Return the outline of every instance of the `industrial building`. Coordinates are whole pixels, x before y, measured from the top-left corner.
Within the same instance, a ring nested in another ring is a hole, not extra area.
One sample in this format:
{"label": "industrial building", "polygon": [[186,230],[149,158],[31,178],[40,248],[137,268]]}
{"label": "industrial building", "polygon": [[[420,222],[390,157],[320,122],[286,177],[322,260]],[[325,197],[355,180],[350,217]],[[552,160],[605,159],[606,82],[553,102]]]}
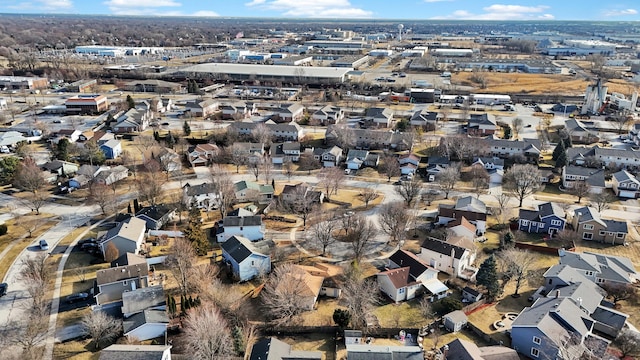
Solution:
{"label": "industrial building", "polygon": [[353,68],[331,67],[318,67],[271,65],[243,64],[214,63],[208,63],[204,64],[199,64],[184,68],[180,72],[188,76],[200,76],[208,74],[213,78],[239,81],[246,80],[252,80],[293,83],[306,83],[329,84],[341,83],[347,80],[349,72],[354,70]]}
{"label": "industrial building", "polygon": [[0,89],[2,88],[20,90],[29,90],[47,88],[49,84],[48,78],[36,77],[7,76],[0,76]]}
{"label": "industrial building", "polygon": [[107,98],[103,95],[93,94],[88,95],[78,95],[70,98],[65,101],[65,105],[67,113],[80,114],[91,114],[100,113],[108,110],[108,102]]}
{"label": "industrial building", "polygon": [[72,92],[82,93],[93,92],[95,88],[97,85],[97,80],[95,79],[90,79],[88,80],[79,80],[70,84],[70,85],[66,87],[67,91]]}
{"label": "industrial building", "polygon": [[77,46],[74,51],[79,54],[94,55],[99,56],[114,57],[135,56],[149,54],[156,54],[164,51],[164,48],[152,47],[122,47],[110,46],[90,45],[85,46]]}
{"label": "industrial building", "polygon": [[361,66],[366,64],[370,58],[367,54],[363,56],[347,56],[341,57],[331,63],[331,67],[340,67],[344,68],[344,67],[357,69]]}
{"label": "industrial building", "polygon": [[432,54],[435,56],[444,57],[470,57],[474,54],[474,50],[472,49],[461,49],[447,48],[445,49],[436,49],[432,50]]}

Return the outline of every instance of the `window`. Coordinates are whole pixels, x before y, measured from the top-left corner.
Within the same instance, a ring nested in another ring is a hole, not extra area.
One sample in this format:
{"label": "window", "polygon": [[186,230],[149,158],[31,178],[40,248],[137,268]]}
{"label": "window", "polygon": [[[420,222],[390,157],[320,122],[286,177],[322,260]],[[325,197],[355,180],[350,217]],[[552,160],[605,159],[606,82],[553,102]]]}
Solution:
{"label": "window", "polygon": [[593,230],[594,226],[591,224],[584,224],[583,227],[584,230]]}
{"label": "window", "polygon": [[538,226],[539,228],[543,228],[544,227],[544,223],[539,223]]}
{"label": "window", "polygon": [[592,240],[593,236],[593,234],[591,233],[583,233],[583,239],[586,240]]}
{"label": "window", "polygon": [[532,356],[537,358],[538,356],[539,358],[539,350],[536,348],[531,348],[531,354]]}
{"label": "window", "polygon": [[585,271],[586,276],[593,276],[594,272],[593,274],[593,271]]}
{"label": "window", "polygon": [[605,280],[601,278],[598,278],[597,277],[596,282],[600,284],[605,282]]}
{"label": "window", "polygon": [[605,235],[605,231],[604,230],[600,230],[599,233],[599,235],[604,236]]}
{"label": "window", "polygon": [[527,226],[529,222],[528,220],[521,220],[521,222],[523,226]]}
{"label": "window", "polygon": [[405,292],[405,288],[400,288],[399,291],[400,295],[401,294]]}
{"label": "window", "polygon": [[554,226],[561,226],[562,222],[559,220],[551,220],[551,225]]}
{"label": "window", "polygon": [[533,343],[540,345],[539,344],[541,343],[541,339],[539,337],[535,336],[533,336]]}
{"label": "window", "polygon": [[625,234],[623,233],[617,233],[616,236],[617,238],[621,238],[621,239],[625,237]]}

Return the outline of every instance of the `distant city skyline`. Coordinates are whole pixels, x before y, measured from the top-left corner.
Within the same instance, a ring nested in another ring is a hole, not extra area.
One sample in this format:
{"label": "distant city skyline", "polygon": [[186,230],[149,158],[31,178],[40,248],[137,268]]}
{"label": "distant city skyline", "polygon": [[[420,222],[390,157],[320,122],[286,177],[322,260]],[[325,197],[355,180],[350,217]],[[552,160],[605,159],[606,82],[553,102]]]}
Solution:
{"label": "distant city skyline", "polygon": [[476,20],[495,20],[499,21],[522,20],[570,20],[611,21],[640,21],[640,4],[632,0],[607,2],[599,0],[567,1],[549,0],[514,1],[484,0],[397,0],[393,1],[371,0],[214,0],[205,1],[191,0],[101,0],[96,1],[78,0],[1,0],[0,13],[66,14],[176,16],[236,17],[297,18],[361,19],[398,19],[425,20],[429,19]]}

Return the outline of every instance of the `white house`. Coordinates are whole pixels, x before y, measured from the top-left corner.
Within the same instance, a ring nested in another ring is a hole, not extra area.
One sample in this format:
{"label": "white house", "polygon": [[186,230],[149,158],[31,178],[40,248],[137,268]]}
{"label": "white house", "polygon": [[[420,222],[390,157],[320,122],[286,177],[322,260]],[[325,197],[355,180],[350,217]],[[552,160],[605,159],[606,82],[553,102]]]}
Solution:
{"label": "white house", "polygon": [[328,149],[320,148],[314,148],[313,153],[314,159],[320,162],[323,167],[333,167],[337,165],[342,161],[343,157],[343,151],[339,146],[334,146]]}
{"label": "white house", "polygon": [[136,314],[124,320],[123,325],[124,334],[127,338],[134,339],[141,341],[148,340],[164,336],[169,322],[168,317],[165,310],[146,310]]}
{"label": "white house", "polygon": [[287,142],[283,143],[276,143],[271,145],[270,152],[270,156],[273,164],[282,164],[289,161],[294,162],[298,162],[300,157],[301,151],[300,152],[301,146],[299,142]]}
{"label": "white house", "polygon": [[262,222],[261,216],[254,215],[252,216],[227,216],[222,220],[222,224],[218,229],[216,236],[218,242],[224,242],[233,236],[241,236],[251,241],[255,241],[262,240],[264,237],[265,228]]}
{"label": "white house", "polygon": [[197,185],[191,185],[188,183],[183,186],[183,203],[187,205],[188,208],[194,207],[208,211],[215,209],[218,205],[219,195],[214,186],[213,183],[204,183]]}
{"label": "white house", "polygon": [[476,252],[460,246],[450,244],[441,240],[429,237],[421,244],[421,251],[418,257],[436,270],[444,272],[452,276],[460,277],[464,279],[473,279],[478,270],[472,266],[476,258]]}
{"label": "white house", "polygon": [[250,240],[239,236],[233,236],[221,244],[222,254],[223,258],[233,274],[234,279],[241,282],[247,281],[253,278],[264,274],[268,274],[271,270],[271,261],[270,256],[258,252]]}
{"label": "white house", "polygon": [[634,199],[640,197],[640,181],[626,170],[622,170],[617,172],[612,175],[612,188],[616,196],[623,198],[632,198]]}
{"label": "white house", "polygon": [[99,245],[104,257],[106,254],[106,250],[109,243],[113,243],[119,251],[119,254],[130,253],[139,254],[145,241],[146,222],[138,218],[132,217],[120,223],[115,227],[109,230],[100,241]]}

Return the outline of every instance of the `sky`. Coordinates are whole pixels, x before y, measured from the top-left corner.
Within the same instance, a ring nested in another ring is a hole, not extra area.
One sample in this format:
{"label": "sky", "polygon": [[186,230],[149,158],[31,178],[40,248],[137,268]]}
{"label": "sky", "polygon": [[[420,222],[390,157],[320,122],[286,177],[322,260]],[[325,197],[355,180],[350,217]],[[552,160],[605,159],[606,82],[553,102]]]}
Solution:
{"label": "sky", "polygon": [[527,1],[507,0],[502,1],[498,0],[0,0],[0,13],[52,13],[75,14],[181,16],[230,17],[324,18],[337,19],[359,18],[364,19],[425,19],[486,20],[579,20],[640,21],[640,2],[636,0],[531,0]]}

